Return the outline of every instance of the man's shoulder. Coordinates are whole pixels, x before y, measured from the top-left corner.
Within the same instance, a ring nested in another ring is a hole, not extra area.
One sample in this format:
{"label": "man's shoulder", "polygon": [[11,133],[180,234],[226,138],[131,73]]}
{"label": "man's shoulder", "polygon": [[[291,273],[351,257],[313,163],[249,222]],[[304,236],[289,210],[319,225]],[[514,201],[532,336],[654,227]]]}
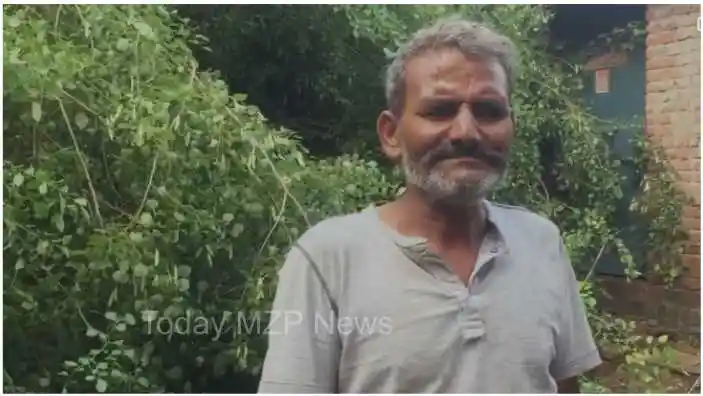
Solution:
{"label": "man's shoulder", "polygon": [[546,233],[552,235],[559,235],[560,231],[558,227],[552,220],[545,216],[535,212],[523,206],[504,204],[506,203],[489,202],[492,217],[494,215],[494,220],[500,223],[499,226],[508,227],[513,229],[518,228],[526,232],[543,234]]}
{"label": "man's shoulder", "polygon": [[289,248],[288,258],[292,263],[305,262],[312,262],[324,278],[335,279],[335,273],[344,272],[352,260],[357,261],[363,251],[371,246],[373,222],[369,221],[370,214],[366,210],[344,214],[331,216],[317,222],[304,231],[302,235],[293,242]]}
{"label": "man's shoulder", "polygon": [[314,249],[340,247],[353,244],[353,242],[364,238],[372,224],[369,220],[370,213],[368,209],[355,212],[330,216],[310,226],[301,236],[298,241],[299,244],[306,245]]}

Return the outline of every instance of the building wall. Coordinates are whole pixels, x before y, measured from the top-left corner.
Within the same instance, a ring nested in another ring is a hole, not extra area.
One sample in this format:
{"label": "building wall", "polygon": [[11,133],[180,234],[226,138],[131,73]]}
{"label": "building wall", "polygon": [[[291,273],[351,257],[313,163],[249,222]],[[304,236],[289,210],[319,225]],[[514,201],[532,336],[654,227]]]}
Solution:
{"label": "building wall", "polygon": [[661,143],[666,150],[673,169],[678,173],[679,187],[693,200],[693,204],[685,208],[682,222],[689,235],[689,243],[683,257],[688,273],[683,282],[686,287],[695,290],[700,290],[700,166],[700,148],[701,126],[700,122],[701,78],[701,39],[697,24],[702,11],[700,5],[653,5],[648,7],[647,16],[647,33],[646,68],[647,72],[646,99],[646,116],[647,132],[651,138]]}
{"label": "building wall", "polygon": [[646,41],[646,88],[645,115],[647,136],[664,147],[671,167],[678,174],[678,186],[694,202],[685,207],[681,222],[689,237],[683,257],[685,272],[672,291],[651,282],[635,282],[628,284],[617,279],[604,279],[608,290],[613,296],[610,302],[615,310],[647,317],[655,326],[682,333],[699,334],[700,318],[700,274],[701,270],[700,247],[700,159],[701,37],[698,28],[698,19],[701,15],[701,7],[697,5],[648,5],[646,15],[647,36]]}

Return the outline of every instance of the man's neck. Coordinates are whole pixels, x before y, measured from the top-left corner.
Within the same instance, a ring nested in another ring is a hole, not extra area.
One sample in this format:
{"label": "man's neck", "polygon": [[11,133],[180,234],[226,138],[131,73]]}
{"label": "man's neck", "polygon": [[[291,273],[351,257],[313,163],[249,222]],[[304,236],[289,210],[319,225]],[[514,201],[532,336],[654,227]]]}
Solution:
{"label": "man's neck", "polygon": [[482,201],[472,205],[468,205],[461,207],[450,207],[430,202],[421,192],[409,187],[399,198],[381,208],[381,217],[390,225],[402,234],[410,236],[417,236],[425,238],[433,244],[443,247],[450,247],[460,245],[479,246],[485,233],[486,215]]}

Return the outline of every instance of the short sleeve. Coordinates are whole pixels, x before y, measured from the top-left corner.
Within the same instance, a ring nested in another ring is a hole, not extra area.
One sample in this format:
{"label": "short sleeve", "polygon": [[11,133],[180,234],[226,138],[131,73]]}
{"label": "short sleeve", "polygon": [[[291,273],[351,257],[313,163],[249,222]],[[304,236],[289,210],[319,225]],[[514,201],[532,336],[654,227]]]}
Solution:
{"label": "short sleeve", "polygon": [[297,243],[289,253],[279,273],[278,284],[270,317],[268,340],[268,348],[265,356],[258,393],[300,394],[307,393],[336,393],[340,346],[336,327],[331,323],[336,323],[336,318],[328,292],[323,285],[318,265],[309,261],[321,255],[305,249]]}
{"label": "short sleeve", "polygon": [[558,256],[559,263],[562,267],[565,297],[561,299],[559,328],[556,337],[556,356],[550,367],[553,377],[558,381],[581,375],[599,366],[602,362],[598,349],[596,345],[587,319],[585,306],[579,292],[579,285],[562,239],[559,237]]}

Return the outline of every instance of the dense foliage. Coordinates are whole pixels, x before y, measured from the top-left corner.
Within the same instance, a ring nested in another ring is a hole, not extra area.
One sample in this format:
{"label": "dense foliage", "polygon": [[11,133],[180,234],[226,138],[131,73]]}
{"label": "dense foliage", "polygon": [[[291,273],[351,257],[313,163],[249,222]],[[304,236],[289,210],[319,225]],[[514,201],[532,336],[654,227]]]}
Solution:
{"label": "dense foliage", "polygon": [[[614,214],[622,207],[647,219],[654,261],[674,271],[678,243],[676,225],[680,208],[670,178],[643,176],[644,188],[632,205],[622,197],[617,159],[608,154],[609,133],[578,101],[580,83],[576,73],[554,62],[546,52],[547,9],[533,6],[314,6],[182,7],[179,12],[192,20],[184,24],[173,10],[159,6],[58,6],[5,6],[4,167],[4,257],[5,391],[135,392],[140,391],[251,391],[231,373],[257,373],[266,341],[255,334],[216,330],[239,312],[265,309],[271,301],[277,268],[288,246],[310,225],[323,218],[391,198],[398,187],[392,174],[374,162],[372,124],[383,101],[380,74],[386,53],[416,28],[452,11],[485,21],[517,40],[523,59],[519,84],[513,99],[520,123],[508,182],[496,195],[500,201],[528,206],[560,224],[576,267],[589,274],[601,246],[618,246],[623,265],[633,266],[631,254],[620,241]],[[643,352],[628,335],[629,325],[600,313],[594,299],[595,285],[584,281],[584,297],[600,344],[614,341],[630,355]],[[633,159],[640,169],[662,165],[655,151],[640,141],[641,150]],[[231,95],[226,83],[197,65],[194,49],[205,67],[216,68],[237,93]],[[211,53],[203,50],[204,37],[193,33],[193,27],[210,38]],[[312,159],[300,140],[317,155],[328,159]],[[168,332],[167,323],[182,326]]]}

